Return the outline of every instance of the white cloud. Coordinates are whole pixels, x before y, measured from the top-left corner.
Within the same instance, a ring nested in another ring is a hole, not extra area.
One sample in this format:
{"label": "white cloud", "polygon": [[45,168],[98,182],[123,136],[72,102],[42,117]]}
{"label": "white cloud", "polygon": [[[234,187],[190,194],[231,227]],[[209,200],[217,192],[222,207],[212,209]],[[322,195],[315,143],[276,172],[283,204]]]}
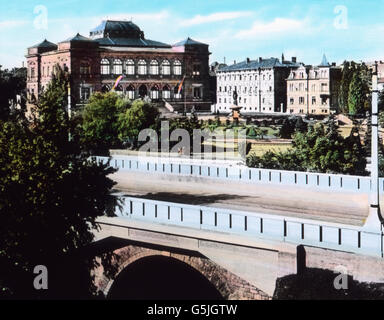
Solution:
{"label": "white cloud", "polygon": [[208,23],[230,20],[238,19],[244,17],[246,17],[252,15],[252,12],[246,11],[235,11],[233,12],[219,12],[204,16],[200,15],[197,15],[190,19],[188,19],[181,21],[181,26],[186,26],[184,27],[198,25]]}
{"label": "white cloud", "polygon": [[250,38],[258,36],[266,36],[276,34],[281,34],[295,31],[296,32],[300,32],[304,31],[307,24],[307,20],[299,20],[283,18],[277,18],[270,22],[265,22],[255,21],[251,28],[247,30],[240,30],[234,37],[241,39]]}

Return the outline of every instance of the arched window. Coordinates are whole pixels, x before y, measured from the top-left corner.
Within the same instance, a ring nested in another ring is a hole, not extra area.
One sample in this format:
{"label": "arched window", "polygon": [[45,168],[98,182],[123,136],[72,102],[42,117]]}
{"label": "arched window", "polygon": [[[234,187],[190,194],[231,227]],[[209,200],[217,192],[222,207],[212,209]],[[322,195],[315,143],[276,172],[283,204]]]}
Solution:
{"label": "arched window", "polygon": [[159,91],[158,87],[154,86],[151,89],[150,94],[150,98],[155,100],[158,99],[159,99]]}
{"label": "arched window", "polygon": [[168,87],[167,85],[163,87],[162,93],[162,97],[165,99],[170,99],[171,95],[171,91],[169,85]]}
{"label": "arched window", "polygon": [[104,75],[109,75],[110,73],[110,64],[109,60],[105,59],[102,59],[101,64],[101,74]]}
{"label": "arched window", "polygon": [[153,59],[150,63],[150,74],[153,75],[158,75],[159,73],[159,65],[158,61],[154,60]]}
{"label": "arched window", "polygon": [[138,65],[138,74],[141,75],[146,75],[147,73],[147,64],[145,60],[139,60]]}
{"label": "arched window", "polygon": [[134,75],[135,73],[135,64],[133,60],[131,59],[130,59],[126,61],[126,73],[129,75]]}
{"label": "arched window", "polygon": [[113,68],[113,74],[116,75],[121,75],[123,72],[122,68],[123,66],[122,61],[119,59],[114,59]]}
{"label": "arched window", "polygon": [[180,61],[179,60],[175,60],[173,66],[173,71],[175,75],[181,75],[182,73],[182,65]]}
{"label": "arched window", "polygon": [[168,60],[164,60],[162,63],[162,74],[165,75],[170,75],[171,72],[171,68],[170,63]]}
{"label": "arched window", "polygon": [[135,96],[135,88],[131,85],[129,85],[126,90],[128,97],[130,100],[134,100]]}

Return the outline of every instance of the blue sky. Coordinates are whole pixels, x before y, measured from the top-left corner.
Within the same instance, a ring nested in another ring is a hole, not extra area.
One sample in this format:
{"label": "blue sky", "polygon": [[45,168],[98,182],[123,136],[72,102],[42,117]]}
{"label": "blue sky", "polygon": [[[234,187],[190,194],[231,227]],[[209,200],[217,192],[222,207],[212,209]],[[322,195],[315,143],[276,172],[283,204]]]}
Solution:
{"label": "blue sky", "polygon": [[[0,65],[6,67],[21,66],[26,48],[40,42],[46,38],[53,42],[61,41],[78,33],[88,36],[89,30],[98,25],[102,19],[132,19],[145,33],[146,38],[172,44],[189,36],[196,40],[208,43],[212,52],[211,61],[222,61],[226,58],[227,63],[244,60],[248,57],[255,59],[259,57],[280,57],[283,52],[286,58],[293,56],[308,64],[319,64],[324,52],[330,61],[340,63],[345,59],[358,61],[365,60],[384,59],[384,0],[284,0],[153,0],[149,1],[137,0],[92,0],[0,0]],[[48,21],[45,25],[45,15]]]}

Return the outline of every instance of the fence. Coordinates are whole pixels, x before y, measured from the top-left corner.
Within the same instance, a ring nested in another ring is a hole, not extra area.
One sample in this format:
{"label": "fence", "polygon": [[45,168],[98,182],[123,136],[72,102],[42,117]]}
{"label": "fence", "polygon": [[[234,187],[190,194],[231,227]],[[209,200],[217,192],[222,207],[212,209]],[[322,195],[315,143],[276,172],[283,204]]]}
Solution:
{"label": "fence", "polygon": [[117,216],[132,219],[148,221],[155,223],[186,227],[190,228],[237,235],[254,238],[258,238],[311,246],[381,257],[382,253],[381,245],[382,241],[382,234],[363,231],[360,227],[350,226],[339,224],[274,215],[262,214],[200,206],[196,206],[128,197],[122,197],[123,205],[115,211]]}
{"label": "fence", "polygon": [[[303,172],[249,168],[245,166],[233,165],[204,164],[197,164],[159,158],[116,157],[111,158],[103,157],[96,157],[97,161],[105,164],[109,161],[111,166],[122,171],[136,171],[148,173],[179,175],[210,178],[225,180],[248,182],[248,183],[271,184],[306,187],[323,189],[327,189],[333,191],[344,191],[368,193],[371,189],[371,181],[369,177],[345,175]],[[379,184],[380,192],[384,192],[384,179],[380,178]]]}

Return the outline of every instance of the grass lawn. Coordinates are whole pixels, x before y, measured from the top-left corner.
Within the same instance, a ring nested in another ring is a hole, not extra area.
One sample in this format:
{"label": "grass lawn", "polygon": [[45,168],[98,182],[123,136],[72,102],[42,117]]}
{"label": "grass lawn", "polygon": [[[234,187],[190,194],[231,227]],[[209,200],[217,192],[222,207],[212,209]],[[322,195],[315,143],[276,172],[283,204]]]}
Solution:
{"label": "grass lawn", "polygon": [[250,154],[256,154],[257,156],[261,156],[267,152],[267,151],[280,152],[284,152],[293,147],[292,146],[292,145],[288,143],[286,144],[279,143],[275,143],[271,142],[272,143],[263,143],[253,144]]}

